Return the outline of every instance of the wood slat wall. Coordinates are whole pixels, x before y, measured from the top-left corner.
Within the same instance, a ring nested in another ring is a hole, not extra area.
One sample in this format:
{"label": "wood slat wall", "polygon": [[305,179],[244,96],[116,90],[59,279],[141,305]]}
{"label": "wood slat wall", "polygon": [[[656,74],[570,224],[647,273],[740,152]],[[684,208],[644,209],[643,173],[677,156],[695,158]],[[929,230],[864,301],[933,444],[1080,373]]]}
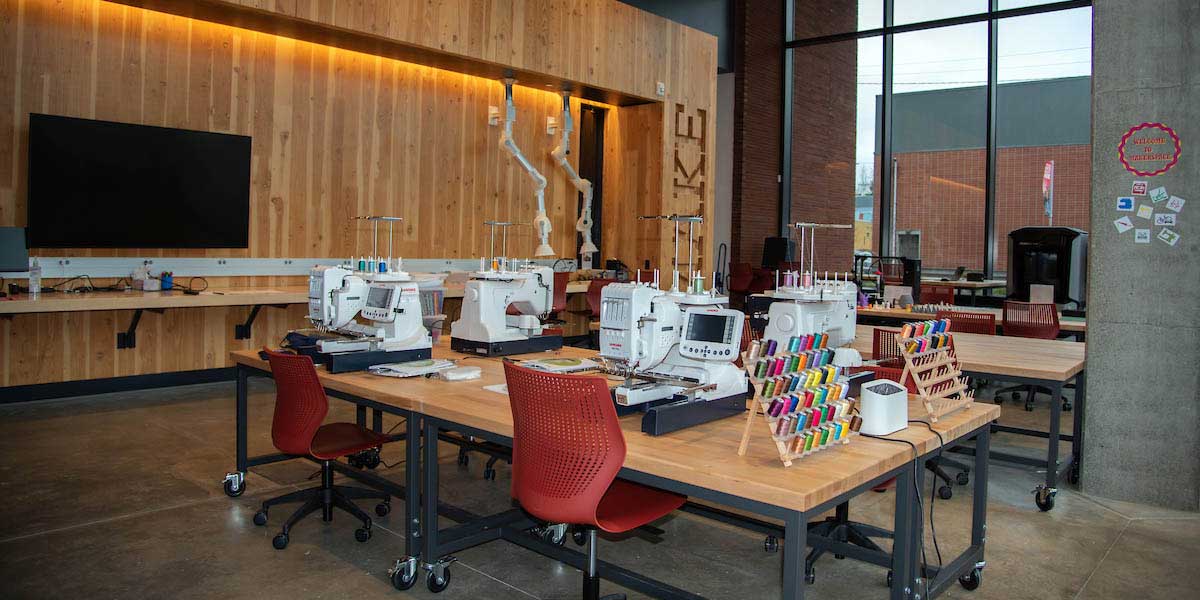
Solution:
{"label": "wood slat wall", "polygon": [[[241,250],[83,249],[34,250],[41,255],[290,257],[359,255],[370,250],[370,230],[350,219],[360,214],[397,214],[407,219],[396,240],[397,253],[411,257],[474,257],[487,252],[486,218],[530,221],[536,204],[527,175],[498,146],[499,128],[486,125],[487,108],[504,104],[500,82],[260,32],[99,0],[0,0],[0,225],[24,225],[28,113],[35,112],[249,135],[253,136],[250,248]],[[703,211],[713,197],[710,188],[681,198],[676,192],[676,108],[705,112],[707,131],[714,131],[711,108],[715,103],[715,39],[612,0],[499,2],[451,0],[436,3],[393,0],[262,1],[241,3],[254,9],[493,62],[644,97],[655,97],[655,82],[664,81],[668,91],[662,102],[610,109],[606,120],[604,253],[636,267],[646,260],[669,270],[670,236],[660,225],[633,222],[637,214]],[[276,342],[287,329],[301,325],[302,309],[260,313],[253,341],[232,340],[233,325],[244,320],[249,308],[175,310],[143,316],[136,349],[115,350],[115,334],[127,326],[131,313],[19,316],[1,323],[0,383],[4,386],[226,366],[226,351]],[[574,256],[578,196],[548,155],[558,140],[545,133],[546,117],[559,115],[560,99],[553,91],[516,86],[516,141],[548,179],[547,210],[554,227],[551,243],[560,256]],[[535,244],[531,226],[511,231],[510,255],[528,255]],[[275,278],[244,278],[223,284],[271,285]],[[713,157],[711,135],[697,146]],[[580,100],[571,101],[577,119]],[[209,5],[240,3],[210,0]]]}

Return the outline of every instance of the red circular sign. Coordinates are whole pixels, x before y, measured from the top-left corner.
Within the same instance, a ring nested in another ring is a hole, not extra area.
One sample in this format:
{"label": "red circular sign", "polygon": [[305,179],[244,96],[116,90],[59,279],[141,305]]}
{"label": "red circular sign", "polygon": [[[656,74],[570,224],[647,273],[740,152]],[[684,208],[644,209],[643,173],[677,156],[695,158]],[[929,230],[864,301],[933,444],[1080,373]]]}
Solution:
{"label": "red circular sign", "polygon": [[1181,154],[1181,143],[1179,138],[1171,128],[1159,122],[1146,122],[1129,129],[1122,137],[1118,147],[1119,159],[1127,170],[1139,176],[1154,176],[1164,173],[1177,163]]}

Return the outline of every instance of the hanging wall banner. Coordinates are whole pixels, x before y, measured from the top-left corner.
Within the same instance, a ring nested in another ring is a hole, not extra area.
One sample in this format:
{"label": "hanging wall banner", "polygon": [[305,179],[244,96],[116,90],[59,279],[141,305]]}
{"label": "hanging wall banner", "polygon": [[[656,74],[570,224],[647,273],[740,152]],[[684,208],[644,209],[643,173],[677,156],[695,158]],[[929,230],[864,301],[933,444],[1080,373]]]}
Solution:
{"label": "hanging wall banner", "polygon": [[1119,159],[1124,168],[1138,176],[1147,177],[1159,175],[1169,170],[1178,162],[1182,147],[1180,139],[1170,127],[1158,122],[1146,122],[1131,128],[1122,136],[1118,148]]}

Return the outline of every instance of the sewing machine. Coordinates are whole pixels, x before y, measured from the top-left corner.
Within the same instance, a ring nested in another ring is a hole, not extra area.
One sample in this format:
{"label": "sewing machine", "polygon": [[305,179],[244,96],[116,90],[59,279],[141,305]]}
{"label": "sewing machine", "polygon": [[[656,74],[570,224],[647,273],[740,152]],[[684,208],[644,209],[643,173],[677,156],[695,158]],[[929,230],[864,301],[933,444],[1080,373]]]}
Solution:
{"label": "sewing machine", "polygon": [[[494,267],[472,273],[465,286],[460,318],[451,324],[451,348],[459,352],[489,356],[501,356],[553,350],[563,347],[562,335],[545,335],[543,321],[553,308],[554,284],[553,270],[549,267],[528,265],[510,270],[502,259],[492,263]],[[519,314],[507,314],[510,306]]]}
{"label": "sewing machine", "polygon": [[763,335],[764,342],[772,340],[784,345],[794,336],[817,333],[829,334],[828,348],[835,348],[847,345],[852,342],[855,336],[856,321],[857,287],[853,282],[845,280],[816,280],[805,283],[800,273],[784,273],[785,285],[777,287],[774,294],[775,301],[768,308],[768,322]]}
{"label": "sewing machine", "polygon": [[[310,271],[309,290],[309,320],[317,330],[327,336],[317,342],[317,351],[332,373],[364,369],[373,365],[431,358],[432,339],[423,324],[417,283],[405,272],[372,273],[352,270],[345,266],[319,266]],[[367,323],[357,321],[360,315]]]}
{"label": "sewing machine", "polygon": [[614,400],[622,412],[644,411],[642,431],[655,436],[743,412],[748,390],[745,374],[732,363],[739,355],[744,314],[721,306],[724,297],[701,293],[674,294],[660,290],[656,284],[624,283],[605,286],[602,292],[600,327],[600,353],[610,373],[625,376],[625,382],[614,390]]}

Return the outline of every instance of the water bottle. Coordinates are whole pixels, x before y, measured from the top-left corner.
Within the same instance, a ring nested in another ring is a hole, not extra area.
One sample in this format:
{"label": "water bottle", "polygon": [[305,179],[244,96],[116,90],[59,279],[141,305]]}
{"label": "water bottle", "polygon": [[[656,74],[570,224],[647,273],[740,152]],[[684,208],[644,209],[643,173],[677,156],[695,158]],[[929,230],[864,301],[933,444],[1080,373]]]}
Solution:
{"label": "water bottle", "polygon": [[29,299],[34,300],[39,299],[42,276],[42,270],[37,258],[35,257],[29,270],[28,289],[29,287]]}

